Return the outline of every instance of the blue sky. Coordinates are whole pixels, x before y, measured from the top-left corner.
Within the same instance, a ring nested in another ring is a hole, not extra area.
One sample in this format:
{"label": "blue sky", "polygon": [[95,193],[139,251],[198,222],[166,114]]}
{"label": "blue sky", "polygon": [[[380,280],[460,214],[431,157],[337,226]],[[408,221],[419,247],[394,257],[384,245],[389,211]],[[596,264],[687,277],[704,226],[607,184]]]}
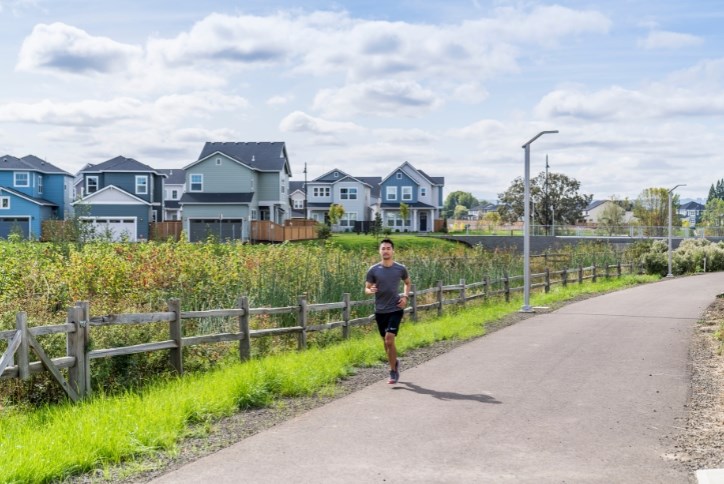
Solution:
{"label": "blue sky", "polygon": [[158,168],[183,167],[196,159],[205,141],[286,141],[295,180],[302,180],[305,162],[310,180],[335,167],[356,176],[383,176],[406,160],[433,176],[446,176],[446,191],[463,190],[493,202],[523,170],[523,144],[540,131],[556,129],[561,133],[541,137],[532,145],[531,174],[543,171],[547,154],[551,169],[581,181],[581,191],[597,198],[635,198],[646,188],[687,184],[677,190],[682,198],[706,198],[711,184],[724,177],[724,28],[724,5],[719,1],[452,1],[340,2],[318,1],[103,1],[0,0],[0,151],[17,156],[35,154],[73,173],[87,163],[98,163],[122,154]]}

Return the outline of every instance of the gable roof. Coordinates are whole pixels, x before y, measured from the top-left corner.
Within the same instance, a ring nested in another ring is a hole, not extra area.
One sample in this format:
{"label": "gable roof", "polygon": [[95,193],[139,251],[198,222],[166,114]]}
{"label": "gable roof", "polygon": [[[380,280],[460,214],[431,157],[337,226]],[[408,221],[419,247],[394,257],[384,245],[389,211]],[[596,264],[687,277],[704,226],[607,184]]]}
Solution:
{"label": "gable roof", "polygon": [[[413,167],[407,160],[405,162],[393,170],[385,177],[384,177],[380,183],[384,183],[388,179],[394,174],[399,171],[405,171],[403,168],[408,167],[414,172],[419,174],[429,181],[430,181],[428,177],[418,170]],[[412,177],[413,181],[420,183]]]}
{"label": "gable roof", "polygon": [[[326,173],[312,180],[312,182],[322,182],[333,183],[342,179],[351,176],[344,171],[334,168]],[[338,176],[333,176],[336,172]]]}
{"label": "gable roof", "polygon": [[116,172],[149,172],[161,176],[167,176],[159,172],[151,167],[134,159],[121,156],[116,157],[96,165],[92,165],[80,172],[85,173]]}
{"label": "gable roof", "polygon": [[39,198],[30,196],[7,187],[0,186],[0,192],[7,192],[12,195],[22,198],[38,205],[45,206],[57,207],[57,204],[44,199]]}
{"label": "gable roof", "polygon": [[167,177],[165,181],[165,185],[184,185],[186,181],[185,178],[185,169],[173,168],[175,169],[161,169],[155,170]]}
{"label": "gable roof", "polygon": [[240,163],[250,167],[258,171],[286,171],[291,174],[285,142],[206,142],[199,156],[198,160],[185,167],[186,169],[208,158],[216,153],[221,153]]}
{"label": "gable roof", "polygon": [[47,162],[33,155],[28,155],[22,158],[18,158],[7,154],[0,157],[0,170],[11,170],[34,171],[46,174],[61,174],[71,176],[70,174]]}
{"label": "gable roof", "polygon": [[589,203],[589,205],[583,210],[585,211],[589,211],[594,209],[605,203],[611,201],[609,200],[594,200]]}
{"label": "gable roof", "polygon": [[697,210],[701,211],[705,210],[706,207],[704,205],[694,201],[690,201],[683,205],[680,205],[679,208],[681,210]]}
{"label": "gable roof", "polygon": [[188,192],[183,194],[179,202],[181,205],[188,204],[244,204],[249,203],[253,200],[254,193],[216,193]]}
{"label": "gable roof", "polygon": [[83,198],[75,201],[71,204],[75,205],[78,204],[82,204],[92,202],[92,199],[99,197],[105,194],[112,191],[117,192],[121,195],[126,198],[130,198],[132,201],[147,205],[151,205],[151,203],[136,196],[114,185],[109,185],[93,193],[87,195]]}
{"label": "gable roof", "polygon": [[289,192],[290,194],[296,192],[294,191],[299,191],[303,193],[305,192],[305,182],[301,181],[290,181],[289,184]]}

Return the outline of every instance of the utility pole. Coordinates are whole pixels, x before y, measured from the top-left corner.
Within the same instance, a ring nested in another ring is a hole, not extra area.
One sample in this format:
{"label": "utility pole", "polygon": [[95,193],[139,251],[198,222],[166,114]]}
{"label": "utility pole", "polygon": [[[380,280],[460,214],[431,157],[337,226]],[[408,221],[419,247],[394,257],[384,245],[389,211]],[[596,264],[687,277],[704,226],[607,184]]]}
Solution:
{"label": "utility pole", "polygon": [[305,161],[304,168],[304,172],[303,170],[304,176],[304,211],[305,215],[304,216],[305,220],[308,219],[309,215],[307,205],[308,205],[307,184],[307,164]]}
{"label": "utility pole", "polygon": [[[549,214],[548,183],[548,173],[549,167],[548,156],[546,153],[545,178],[545,192],[544,211],[543,211],[546,221],[548,221]],[[546,224],[549,225],[551,224]]]}

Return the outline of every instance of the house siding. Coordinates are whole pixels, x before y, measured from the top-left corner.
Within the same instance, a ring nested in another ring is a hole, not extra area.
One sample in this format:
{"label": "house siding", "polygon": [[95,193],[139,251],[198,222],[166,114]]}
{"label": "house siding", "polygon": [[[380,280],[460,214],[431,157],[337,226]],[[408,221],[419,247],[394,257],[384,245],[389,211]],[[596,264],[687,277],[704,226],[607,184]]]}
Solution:
{"label": "house siding", "polygon": [[281,196],[280,189],[280,173],[259,173],[259,185],[257,191],[257,201],[280,201]]}
{"label": "house siding", "polygon": [[38,196],[54,203],[58,206],[58,217],[63,218],[67,215],[72,214],[71,204],[70,189],[72,182],[72,177],[60,175],[44,175],[44,192]]}
{"label": "house siding", "polygon": [[[408,203],[414,203],[418,201],[419,184],[401,170],[396,170],[381,186],[381,197],[383,202],[392,203],[399,203],[403,202]],[[411,187],[412,191],[412,200],[402,200],[402,191],[401,187],[405,186]],[[387,188],[389,186],[397,187],[397,196],[395,200],[388,199]],[[398,171],[402,173],[402,177],[398,180],[397,176]]]}
{"label": "house siding", "polygon": [[[345,213],[356,213],[357,221],[369,221],[369,210],[367,209],[366,198],[366,187],[360,183],[356,182],[341,182],[333,186],[333,188],[335,203],[342,205],[345,209]],[[357,188],[357,200],[352,200],[347,199],[345,200],[341,199],[341,188]]]}
{"label": "house siding", "polygon": [[[190,180],[192,174],[203,174],[203,193],[242,193],[255,191],[252,187],[252,179],[255,183],[256,174],[249,168],[244,166],[222,154],[218,154],[186,170],[186,178],[187,182],[186,191],[190,192]],[[216,164],[216,159],[221,159],[221,165]]]}

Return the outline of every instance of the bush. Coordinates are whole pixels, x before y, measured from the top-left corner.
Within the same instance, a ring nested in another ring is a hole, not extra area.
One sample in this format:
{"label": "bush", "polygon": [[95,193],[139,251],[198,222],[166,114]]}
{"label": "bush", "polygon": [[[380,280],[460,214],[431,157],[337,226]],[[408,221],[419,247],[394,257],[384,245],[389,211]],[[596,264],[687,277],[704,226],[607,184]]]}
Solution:
{"label": "bush", "polygon": [[668,274],[668,246],[664,241],[656,240],[651,245],[649,252],[645,253],[641,256],[641,261],[645,269],[648,274],[658,274],[664,276]]}
{"label": "bush", "polygon": [[318,238],[323,239],[328,239],[331,235],[331,227],[325,224],[318,224],[317,227],[317,234]]}

